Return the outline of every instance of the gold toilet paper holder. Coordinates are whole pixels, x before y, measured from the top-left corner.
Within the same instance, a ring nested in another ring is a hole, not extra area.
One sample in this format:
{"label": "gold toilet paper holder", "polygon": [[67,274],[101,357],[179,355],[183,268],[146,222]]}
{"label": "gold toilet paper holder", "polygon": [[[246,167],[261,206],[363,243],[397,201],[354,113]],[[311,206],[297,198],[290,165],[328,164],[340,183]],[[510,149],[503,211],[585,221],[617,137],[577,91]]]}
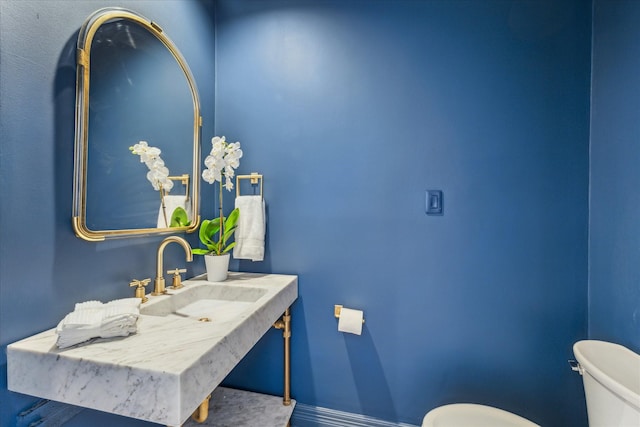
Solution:
{"label": "gold toilet paper holder", "polygon": [[[334,315],[336,318],[340,318],[341,311],[343,307],[343,305],[334,305]],[[365,323],[365,319],[363,317],[362,321],[363,325]]]}

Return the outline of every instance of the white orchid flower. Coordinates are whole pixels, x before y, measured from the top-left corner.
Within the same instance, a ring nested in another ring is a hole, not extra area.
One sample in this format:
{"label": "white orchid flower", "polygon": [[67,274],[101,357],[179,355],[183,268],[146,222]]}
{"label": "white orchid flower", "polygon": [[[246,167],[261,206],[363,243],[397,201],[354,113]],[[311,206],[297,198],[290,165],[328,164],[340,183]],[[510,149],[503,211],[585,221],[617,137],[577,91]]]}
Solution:
{"label": "white orchid flower", "polygon": [[159,191],[161,187],[164,191],[169,192],[173,187],[173,180],[168,179],[169,171],[164,162],[160,157],[161,151],[158,147],[149,146],[146,141],[138,141],[140,142],[129,148],[132,153],[140,156],[140,161],[148,167],[149,171],[146,176],[153,186],[154,190]]}
{"label": "white orchid flower", "polygon": [[134,155],[135,154],[139,155],[143,153],[147,150],[149,144],[145,141],[138,141],[140,142],[131,147],[130,148],[130,149]]}
{"label": "white orchid flower", "polygon": [[212,149],[210,153],[212,155],[216,157],[223,158],[225,154],[225,149],[227,144],[224,136],[222,137],[214,137],[212,140]]}
{"label": "white orchid flower", "polygon": [[207,156],[204,163],[207,168],[215,168],[219,162],[217,158],[213,156],[209,155],[211,156]]}
{"label": "white orchid flower", "polygon": [[168,193],[173,188],[174,184],[174,182],[170,179],[168,177],[161,181],[163,182],[162,183],[163,189]]}
{"label": "white orchid flower", "polygon": [[204,180],[210,184],[212,184],[216,181],[220,181],[221,179],[221,174],[219,169],[211,168],[207,169],[206,169],[202,172],[202,176]]}
{"label": "white orchid flower", "polygon": [[207,182],[211,184],[217,181],[222,184],[222,177],[224,174],[224,187],[230,192],[233,188],[233,178],[235,175],[234,169],[239,168],[239,160],[243,155],[239,142],[231,143],[226,142],[225,136],[220,137],[216,136],[211,139],[212,147],[210,153],[205,159],[204,163],[206,167],[202,174],[203,179]]}

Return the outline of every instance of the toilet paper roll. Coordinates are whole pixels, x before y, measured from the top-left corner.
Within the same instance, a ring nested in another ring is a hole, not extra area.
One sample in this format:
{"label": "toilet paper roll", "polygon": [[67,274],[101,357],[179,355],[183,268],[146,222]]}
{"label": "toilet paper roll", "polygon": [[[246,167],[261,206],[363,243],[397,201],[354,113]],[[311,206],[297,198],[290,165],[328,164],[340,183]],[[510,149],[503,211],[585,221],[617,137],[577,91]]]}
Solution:
{"label": "toilet paper roll", "polygon": [[363,311],[345,308],[342,308],[340,314],[338,325],[338,331],[343,332],[361,335],[362,331],[363,319]]}

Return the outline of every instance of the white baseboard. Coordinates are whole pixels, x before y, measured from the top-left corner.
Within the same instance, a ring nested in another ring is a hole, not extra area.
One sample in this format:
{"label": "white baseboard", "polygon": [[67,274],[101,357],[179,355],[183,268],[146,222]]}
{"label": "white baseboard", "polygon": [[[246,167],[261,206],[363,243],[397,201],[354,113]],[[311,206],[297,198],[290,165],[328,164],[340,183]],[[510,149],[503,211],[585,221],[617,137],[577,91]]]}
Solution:
{"label": "white baseboard", "polygon": [[[411,424],[390,422],[368,416],[297,403],[291,419],[291,427],[419,427]],[[17,416],[17,427],[40,426],[57,427],[62,425],[83,410],[83,408],[47,400],[41,400]]]}
{"label": "white baseboard", "polygon": [[395,423],[374,418],[363,415],[350,413],[331,409],[302,404],[298,402],[293,413],[291,424],[292,427],[418,427],[414,425],[403,423]]}

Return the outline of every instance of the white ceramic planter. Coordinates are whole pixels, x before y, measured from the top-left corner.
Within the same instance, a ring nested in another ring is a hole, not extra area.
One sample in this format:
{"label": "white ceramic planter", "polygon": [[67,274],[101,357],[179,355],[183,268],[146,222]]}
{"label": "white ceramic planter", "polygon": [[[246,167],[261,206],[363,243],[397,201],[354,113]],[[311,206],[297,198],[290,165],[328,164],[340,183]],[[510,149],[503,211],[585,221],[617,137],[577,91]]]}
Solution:
{"label": "white ceramic planter", "polygon": [[222,255],[217,255],[209,254],[204,256],[205,260],[206,269],[207,275],[207,281],[212,282],[219,282],[227,280],[228,269],[230,257],[230,252]]}

